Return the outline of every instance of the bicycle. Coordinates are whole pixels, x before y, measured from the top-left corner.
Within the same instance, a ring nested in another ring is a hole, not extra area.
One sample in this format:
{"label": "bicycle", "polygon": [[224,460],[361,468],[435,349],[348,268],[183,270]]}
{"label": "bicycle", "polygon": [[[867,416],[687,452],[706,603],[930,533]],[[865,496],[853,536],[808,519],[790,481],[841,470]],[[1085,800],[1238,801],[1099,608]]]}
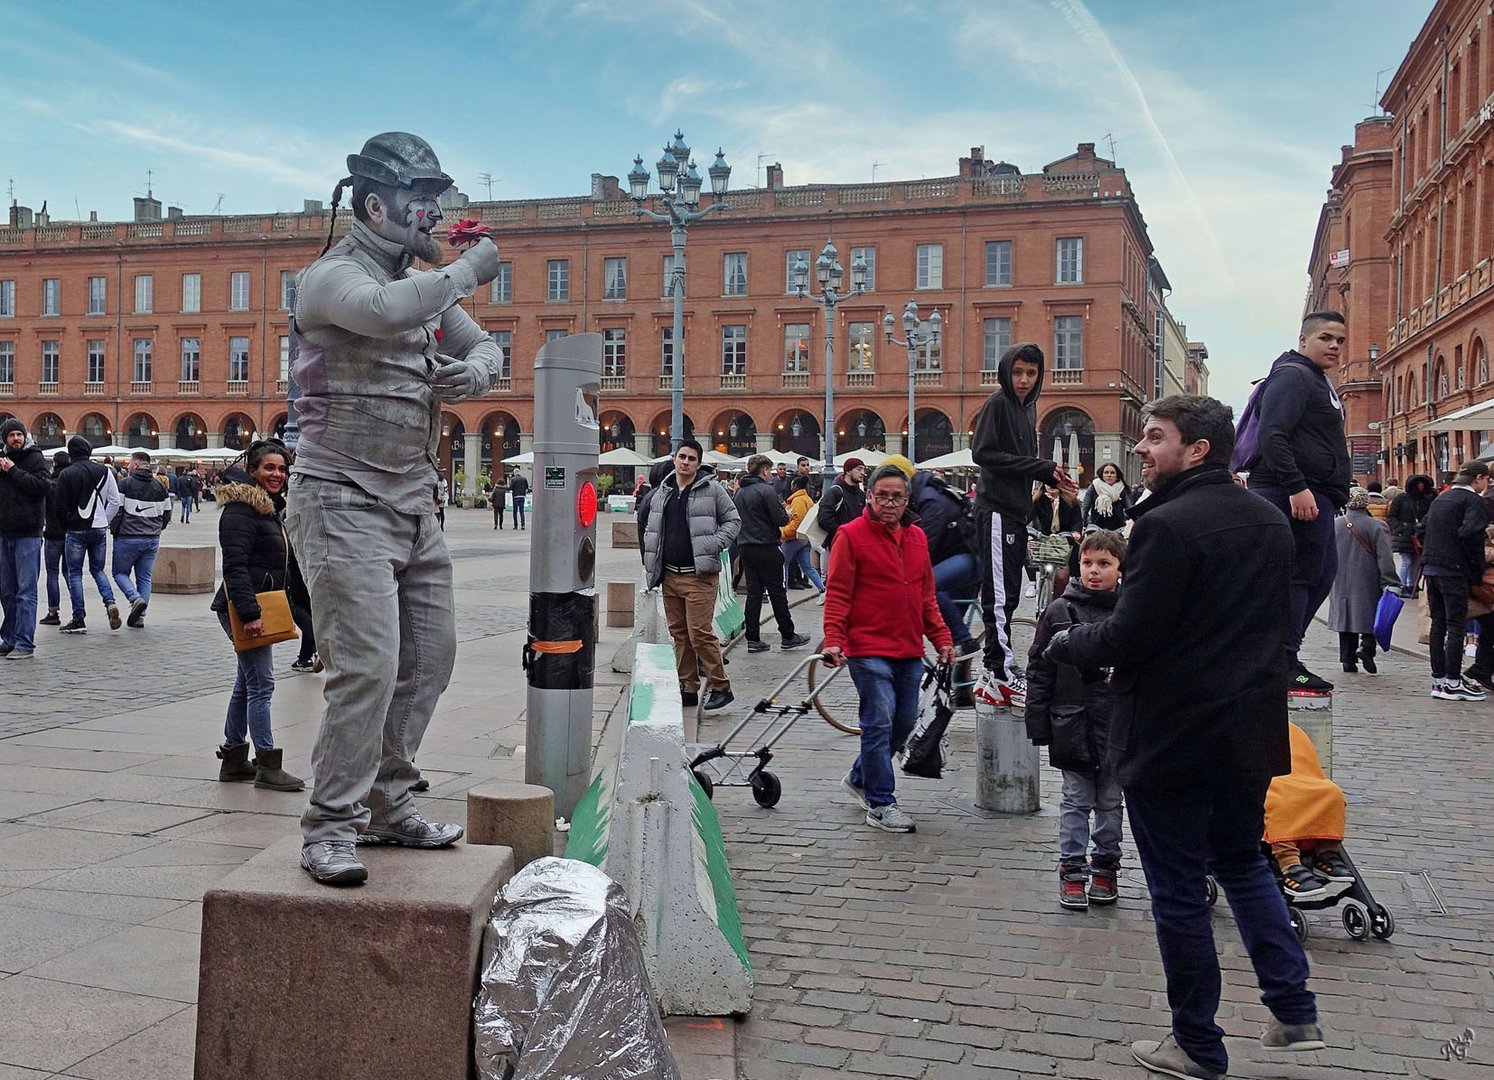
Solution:
{"label": "bicycle", "polygon": [[1053,598],[1052,587],[1057,571],[1069,565],[1073,546],[1073,540],[1066,534],[1040,535],[1033,533],[1028,546],[1028,565],[1038,573],[1034,619],[1040,618]]}

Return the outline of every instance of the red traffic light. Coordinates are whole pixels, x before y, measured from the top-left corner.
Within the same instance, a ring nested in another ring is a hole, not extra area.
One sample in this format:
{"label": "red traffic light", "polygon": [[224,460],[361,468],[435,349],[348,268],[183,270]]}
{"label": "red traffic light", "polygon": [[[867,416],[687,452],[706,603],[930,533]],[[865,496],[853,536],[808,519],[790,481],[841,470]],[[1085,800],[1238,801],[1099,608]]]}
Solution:
{"label": "red traffic light", "polygon": [[584,528],[590,528],[596,520],[598,503],[597,492],[594,484],[590,481],[586,481],[580,487],[577,498],[577,514],[580,525]]}

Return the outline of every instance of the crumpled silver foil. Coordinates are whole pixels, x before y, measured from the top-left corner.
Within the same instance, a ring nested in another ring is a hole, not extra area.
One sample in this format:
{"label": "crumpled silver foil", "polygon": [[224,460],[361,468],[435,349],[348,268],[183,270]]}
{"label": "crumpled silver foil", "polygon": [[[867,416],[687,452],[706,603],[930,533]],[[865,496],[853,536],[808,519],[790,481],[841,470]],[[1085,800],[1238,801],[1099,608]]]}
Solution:
{"label": "crumpled silver foil", "polygon": [[579,861],[548,857],[529,864],[506,884],[497,897],[484,934],[479,992],[474,1005],[475,1057],[480,1080],[680,1080],[648,978],[638,937],[623,890],[596,867]]}

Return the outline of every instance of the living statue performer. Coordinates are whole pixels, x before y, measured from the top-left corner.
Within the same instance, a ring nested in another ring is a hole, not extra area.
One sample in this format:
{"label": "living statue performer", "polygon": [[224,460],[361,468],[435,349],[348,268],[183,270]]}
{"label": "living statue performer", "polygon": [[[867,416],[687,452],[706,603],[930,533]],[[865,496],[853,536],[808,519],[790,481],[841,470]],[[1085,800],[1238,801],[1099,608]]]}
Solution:
{"label": "living statue performer", "polygon": [[325,672],[325,712],[312,755],[313,785],[303,822],[302,866],[320,883],[355,886],[368,878],[354,845],[376,841],[417,848],[446,848],[463,835],[461,826],[427,821],[415,807],[410,791],[421,775],[412,761],[454,666],[455,636],[451,562],[435,513],[441,408],[487,391],[501,370],[500,349],[458,303],[499,274],[498,248],[484,236],[446,266],[434,232],[442,217],[436,198],[453,184],[427,142],[411,133],[391,132],[375,135],[347,160],[350,174],[333,191],[333,218],[344,188],[351,185],[354,220],[350,233],[299,274],[293,311],[300,438],[287,501],[287,527],[310,591]]}

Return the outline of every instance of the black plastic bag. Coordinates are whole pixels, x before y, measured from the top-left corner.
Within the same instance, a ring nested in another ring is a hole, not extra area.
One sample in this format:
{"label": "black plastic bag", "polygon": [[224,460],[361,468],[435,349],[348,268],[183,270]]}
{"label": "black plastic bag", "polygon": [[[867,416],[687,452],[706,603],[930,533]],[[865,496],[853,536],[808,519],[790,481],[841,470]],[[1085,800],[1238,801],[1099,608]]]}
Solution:
{"label": "black plastic bag", "polygon": [[951,668],[947,665],[941,665],[925,676],[920,697],[920,712],[918,720],[904,750],[902,769],[905,774],[930,779],[940,779],[947,759],[947,729],[954,712],[951,682]]}

